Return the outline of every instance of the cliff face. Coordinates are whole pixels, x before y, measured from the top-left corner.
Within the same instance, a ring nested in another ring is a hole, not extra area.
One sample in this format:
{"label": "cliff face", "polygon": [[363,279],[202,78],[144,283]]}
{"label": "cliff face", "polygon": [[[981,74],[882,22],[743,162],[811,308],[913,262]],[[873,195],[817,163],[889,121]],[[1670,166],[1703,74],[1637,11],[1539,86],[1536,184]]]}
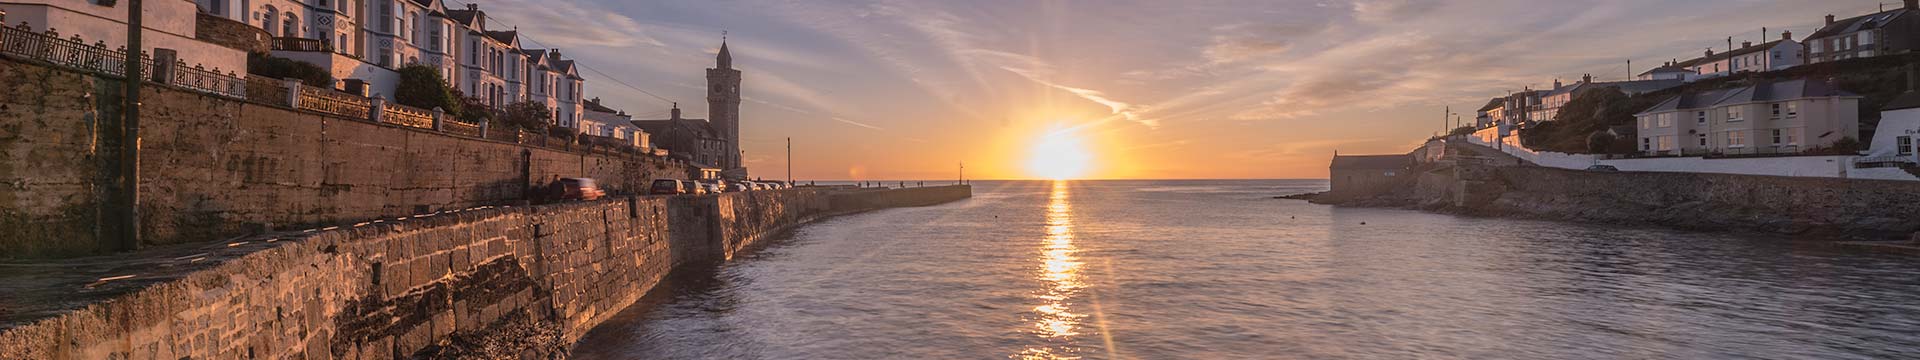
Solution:
{"label": "cliff face", "polygon": [[1458,214],[1632,225],[1653,225],[1691,230],[1718,231],[1753,231],[1797,235],[1815,238],[1886,240],[1906,239],[1920,229],[1920,183],[1913,182],[1686,173],[1606,173],[1530,167],[1442,166],[1421,171],[1390,191],[1341,199],[1321,198],[1315,202],[1339,205],[1413,208]]}

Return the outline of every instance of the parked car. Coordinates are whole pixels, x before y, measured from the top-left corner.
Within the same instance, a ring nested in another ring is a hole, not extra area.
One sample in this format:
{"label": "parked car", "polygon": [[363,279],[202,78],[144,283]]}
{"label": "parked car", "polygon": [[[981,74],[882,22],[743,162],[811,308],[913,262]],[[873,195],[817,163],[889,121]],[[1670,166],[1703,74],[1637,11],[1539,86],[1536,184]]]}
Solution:
{"label": "parked car", "polygon": [[722,188],[717,183],[708,181],[700,181],[695,184],[700,187],[702,191],[701,194],[717,194],[722,192]]}
{"label": "parked car", "polygon": [[593,179],[589,178],[565,178],[560,181],[563,191],[560,195],[560,200],[597,200],[606,196],[606,192],[599,188]]}
{"label": "parked car", "polygon": [[1617,172],[1621,171],[1616,167],[1611,165],[1593,165],[1586,169],[1586,171],[1601,172]]}
{"label": "parked car", "polygon": [[729,182],[727,192],[740,192],[749,191],[753,190],[751,184],[744,182]]}
{"label": "parked car", "polygon": [[653,181],[650,188],[649,194],[654,195],[674,195],[687,194],[691,193],[691,189],[681,180],[669,179],[658,179]]}

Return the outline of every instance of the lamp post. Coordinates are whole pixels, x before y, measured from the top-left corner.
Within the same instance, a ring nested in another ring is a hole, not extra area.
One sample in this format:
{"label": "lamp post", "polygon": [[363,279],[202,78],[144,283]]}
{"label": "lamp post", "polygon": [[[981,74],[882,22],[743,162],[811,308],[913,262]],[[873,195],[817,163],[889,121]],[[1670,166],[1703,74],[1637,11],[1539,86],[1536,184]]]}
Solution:
{"label": "lamp post", "polygon": [[139,151],[140,89],[144,78],[142,72],[144,47],[142,41],[143,23],[142,0],[128,0],[128,43],[125,55],[123,117],[121,130],[118,171],[118,194],[109,203],[117,209],[118,215],[111,220],[115,229],[115,248],[124,251],[137,249],[140,243],[139,220]]}

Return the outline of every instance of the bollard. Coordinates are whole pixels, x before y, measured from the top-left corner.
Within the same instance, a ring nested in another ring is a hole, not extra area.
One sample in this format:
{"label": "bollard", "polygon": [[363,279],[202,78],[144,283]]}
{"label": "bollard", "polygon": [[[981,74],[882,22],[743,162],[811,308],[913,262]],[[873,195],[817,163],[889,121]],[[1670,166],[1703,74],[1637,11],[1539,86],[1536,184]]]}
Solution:
{"label": "bollard", "polygon": [[370,122],[381,123],[384,117],[384,107],[386,100],[382,97],[376,96],[371,98],[371,104],[369,108],[370,113],[368,118]]}
{"label": "bollard", "polygon": [[291,108],[297,109],[300,108],[299,103],[301,86],[302,86],[299,80],[291,79],[285,79],[282,84],[288,90],[286,104]]}
{"label": "bollard", "polygon": [[445,111],[440,107],[435,107],[432,114],[433,124],[433,129],[436,131],[444,131],[443,123],[445,116]]}
{"label": "bollard", "polygon": [[149,79],[154,82],[162,84],[171,84],[176,75],[178,68],[184,64],[184,60],[178,58],[178,53],[175,49],[159,48],[154,49],[155,65],[151,75]]}

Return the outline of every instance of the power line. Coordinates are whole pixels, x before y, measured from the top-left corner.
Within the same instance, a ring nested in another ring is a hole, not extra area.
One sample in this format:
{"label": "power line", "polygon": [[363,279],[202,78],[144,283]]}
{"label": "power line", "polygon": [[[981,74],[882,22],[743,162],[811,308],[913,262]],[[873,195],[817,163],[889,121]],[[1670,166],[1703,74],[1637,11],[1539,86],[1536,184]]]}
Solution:
{"label": "power line", "polygon": [[[669,104],[678,104],[674,100],[658,95],[622,81],[607,74],[577,61],[575,65],[601,76],[607,80],[649,96]],[[551,49],[552,47],[536,40],[524,33],[518,33],[516,30],[516,35],[539,46]],[[456,0],[445,0],[464,6],[469,4]],[[486,16],[489,21],[496,19],[490,16]],[[505,22],[501,22],[502,25],[509,25]],[[480,30],[487,31],[485,28]]]}

